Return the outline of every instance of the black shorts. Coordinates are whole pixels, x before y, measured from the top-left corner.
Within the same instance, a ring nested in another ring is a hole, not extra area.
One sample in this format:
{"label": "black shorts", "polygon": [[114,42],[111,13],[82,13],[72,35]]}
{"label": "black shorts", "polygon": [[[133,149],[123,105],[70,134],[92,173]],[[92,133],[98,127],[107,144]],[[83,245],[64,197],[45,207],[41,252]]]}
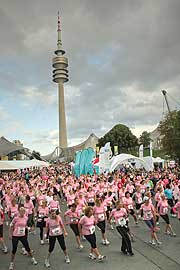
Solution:
{"label": "black shorts", "polygon": [[160,215],[162,218],[166,223],[167,224],[169,225],[170,223],[168,214],[164,214],[166,215]]}
{"label": "black shorts", "polygon": [[135,213],[133,209],[130,209],[129,211],[130,215],[134,215]]}
{"label": "black shorts", "polygon": [[106,225],[105,220],[103,221],[99,221],[97,224],[97,226],[102,230],[100,231],[104,234],[105,233],[105,229]]}
{"label": "black shorts", "polygon": [[140,203],[136,203],[136,210],[140,210],[141,204],[142,203],[138,204]]}
{"label": "black shorts", "polygon": [[94,207],[95,206],[95,202],[88,202],[88,206]]}
{"label": "black shorts", "polygon": [[34,224],[34,219],[33,214],[29,214],[28,217],[27,225],[28,227],[32,227]]}
{"label": "black shorts", "polygon": [[3,224],[1,224],[0,227],[0,238],[3,238]]}
{"label": "black shorts", "polygon": [[71,228],[75,235],[76,236],[80,236],[78,226],[78,224],[70,224],[70,228]]}
{"label": "black shorts", "polygon": [[95,233],[88,235],[84,235],[84,236],[90,244],[92,249],[95,249],[97,247],[96,244],[96,237]]}

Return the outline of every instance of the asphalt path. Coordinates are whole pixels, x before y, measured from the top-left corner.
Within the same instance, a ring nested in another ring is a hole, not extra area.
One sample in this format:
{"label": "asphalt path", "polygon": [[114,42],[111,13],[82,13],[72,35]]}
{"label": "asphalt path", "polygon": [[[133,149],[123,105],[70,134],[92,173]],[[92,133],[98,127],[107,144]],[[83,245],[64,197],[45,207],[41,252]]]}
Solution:
{"label": "asphalt path", "polygon": [[[58,242],[56,242],[56,247],[50,259],[51,266],[50,269],[55,270],[63,269],[74,270],[76,269],[81,270],[102,270],[106,269],[111,270],[145,270],[180,270],[180,221],[176,218],[171,218],[171,223],[177,235],[177,237],[168,236],[164,234],[164,223],[160,218],[160,230],[158,233],[159,240],[162,241],[162,245],[158,247],[152,247],[148,242],[150,239],[150,234],[146,226],[143,221],[140,221],[138,225],[134,225],[134,220],[130,219],[130,227],[135,236],[135,241],[132,245],[135,256],[131,257],[121,254],[120,249],[121,243],[121,239],[115,228],[114,231],[107,227],[107,237],[110,242],[110,246],[103,246],[101,243],[101,232],[96,228],[97,243],[100,253],[106,255],[106,259],[102,262],[93,261],[88,258],[89,250],[89,245],[87,241],[83,242],[84,249],[80,252],[76,247],[75,238],[69,226],[67,227],[68,235],[66,239],[66,244],[71,262],[69,265],[64,262],[64,256],[59,246]],[[29,240],[30,246],[34,251],[34,255],[39,265],[33,266],[29,257],[20,254],[21,249],[21,245],[19,242],[19,246],[15,260],[15,270],[33,270],[31,269],[39,270],[46,269],[44,266],[44,261],[48,251],[48,244],[40,245],[38,228],[36,228],[36,235],[29,234]],[[0,250],[0,270],[8,270],[10,258],[11,242],[8,238],[7,234],[8,228],[5,224],[5,237],[9,250],[8,254],[3,254]]]}

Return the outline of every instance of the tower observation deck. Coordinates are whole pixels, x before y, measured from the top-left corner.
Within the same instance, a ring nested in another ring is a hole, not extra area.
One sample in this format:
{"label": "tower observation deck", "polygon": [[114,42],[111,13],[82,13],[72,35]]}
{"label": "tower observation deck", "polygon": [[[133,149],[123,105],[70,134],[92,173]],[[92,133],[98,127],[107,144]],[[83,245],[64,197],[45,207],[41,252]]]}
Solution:
{"label": "tower observation deck", "polygon": [[59,11],[58,13],[58,31],[57,29],[58,35],[57,48],[54,52],[56,56],[52,59],[53,75],[53,82],[57,83],[58,85],[58,97],[59,117],[59,147],[66,148],[67,146],[67,141],[66,120],[65,110],[64,95],[64,83],[68,81],[68,61],[67,57],[63,56],[65,55],[65,51],[62,46],[61,35],[61,29]]}

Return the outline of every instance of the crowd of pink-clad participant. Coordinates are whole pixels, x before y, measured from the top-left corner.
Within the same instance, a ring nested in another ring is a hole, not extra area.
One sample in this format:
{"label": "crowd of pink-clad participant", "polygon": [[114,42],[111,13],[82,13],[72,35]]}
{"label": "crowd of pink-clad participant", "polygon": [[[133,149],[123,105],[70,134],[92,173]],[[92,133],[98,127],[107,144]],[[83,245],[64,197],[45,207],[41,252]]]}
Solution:
{"label": "crowd of pink-clad participant", "polygon": [[46,258],[44,263],[45,267],[50,267],[50,256],[54,249],[57,239],[64,254],[66,263],[71,263],[66,246],[65,239],[68,235],[66,227],[68,224],[73,233],[75,241],[79,250],[83,249],[83,241],[86,240],[90,246],[89,259],[96,260],[100,262],[104,260],[106,256],[102,254],[97,246],[96,235],[97,230],[101,233],[103,245],[113,245],[108,236],[105,228],[116,229],[121,236],[122,240],[121,253],[127,256],[133,256],[134,252],[131,244],[134,240],[134,235],[129,224],[133,223],[138,224],[143,220],[150,230],[150,244],[153,246],[162,245],[157,236],[159,219],[163,219],[165,226],[164,233],[175,238],[176,234],[171,225],[171,216],[180,220],[180,170],[178,166],[173,169],[161,169],[151,172],[139,171],[130,169],[123,167],[117,171],[100,175],[86,176],[83,175],[78,178],[73,175],[68,164],[61,164],[57,165],[53,165],[47,168],[26,170],[15,172],[3,173],[0,177],[0,241],[3,253],[8,253],[7,244],[8,239],[4,236],[3,229],[9,226],[9,238],[12,242],[11,260],[10,261],[9,270],[14,269],[14,261],[19,241],[23,244],[22,253],[30,255],[33,265],[38,264],[29,245],[28,238],[29,234],[34,234],[38,231],[39,233],[35,235],[39,240],[40,245],[48,244],[48,249]]}

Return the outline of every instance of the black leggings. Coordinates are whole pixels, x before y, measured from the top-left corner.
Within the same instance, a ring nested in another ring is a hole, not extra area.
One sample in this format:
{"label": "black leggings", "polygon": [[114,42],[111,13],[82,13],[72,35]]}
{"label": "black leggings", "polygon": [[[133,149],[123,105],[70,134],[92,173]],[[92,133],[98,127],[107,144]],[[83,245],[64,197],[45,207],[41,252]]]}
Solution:
{"label": "black leggings", "polygon": [[173,214],[174,214],[173,210],[174,202],[173,204],[173,199],[168,199],[168,203],[171,208],[170,213]]}
{"label": "black leggings", "polygon": [[65,251],[66,249],[64,238],[64,236],[62,233],[61,235],[55,236],[49,236],[49,253],[51,253],[54,249],[56,241],[56,239],[57,239],[62,250]]}
{"label": "black leggings", "polygon": [[125,252],[126,251],[130,253],[132,253],[132,248],[130,239],[128,233],[128,228],[124,226],[117,226],[116,228],[119,233],[122,237],[122,242],[121,251]]}
{"label": "black leggings", "polygon": [[84,235],[84,236],[90,244],[91,246],[91,248],[95,249],[97,247],[96,244],[96,237],[95,233],[88,235]]}
{"label": "black leggings", "polygon": [[29,244],[27,238],[27,236],[22,236],[18,237],[20,236],[16,237],[18,236],[13,236],[12,239],[12,254],[13,254],[15,255],[17,250],[18,242],[20,241],[23,245],[26,251],[29,252],[30,252],[30,249]]}

